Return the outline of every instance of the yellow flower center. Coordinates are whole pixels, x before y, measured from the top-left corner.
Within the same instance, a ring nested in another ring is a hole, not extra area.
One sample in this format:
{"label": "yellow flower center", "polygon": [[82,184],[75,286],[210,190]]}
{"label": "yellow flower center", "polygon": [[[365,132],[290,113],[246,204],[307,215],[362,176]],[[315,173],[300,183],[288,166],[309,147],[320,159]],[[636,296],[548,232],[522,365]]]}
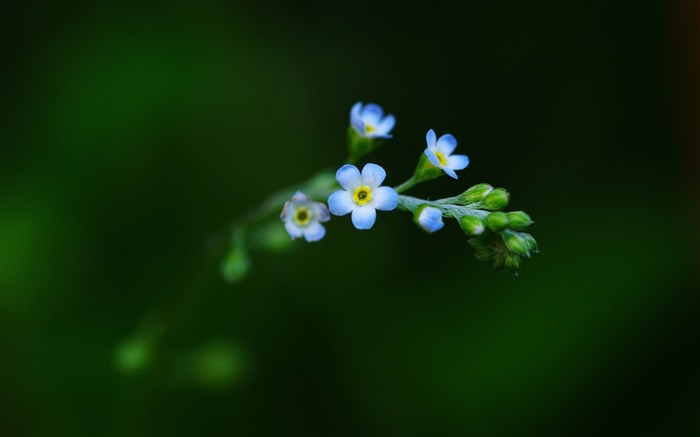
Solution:
{"label": "yellow flower center", "polygon": [[367,185],[362,185],[357,187],[354,191],[353,198],[354,202],[359,205],[364,205],[371,201],[372,195],[371,189]]}
{"label": "yellow flower center", "polygon": [[295,214],[294,219],[297,225],[301,226],[305,226],[309,223],[311,219],[311,215],[308,209],[303,207],[301,207],[296,210]]}
{"label": "yellow flower center", "polygon": [[447,161],[444,155],[440,152],[434,151],[436,152],[434,152],[439,162],[440,167],[441,166],[444,166],[447,162]]}
{"label": "yellow flower center", "polygon": [[376,129],[373,125],[367,124],[365,124],[366,135],[367,134],[369,134],[375,131]]}

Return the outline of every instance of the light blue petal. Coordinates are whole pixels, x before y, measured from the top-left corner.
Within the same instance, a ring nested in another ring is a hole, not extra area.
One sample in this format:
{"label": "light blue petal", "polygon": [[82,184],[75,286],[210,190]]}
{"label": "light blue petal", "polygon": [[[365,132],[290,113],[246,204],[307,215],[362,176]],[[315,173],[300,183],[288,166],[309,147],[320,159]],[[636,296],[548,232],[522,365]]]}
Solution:
{"label": "light blue petal", "polygon": [[440,137],[437,141],[436,145],[435,150],[441,153],[447,157],[449,155],[453,152],[457,145],[457,141],[453,135],[449,134],[445,134]]}
{"label": "light blue petal", "polygon": [[376,127],[376,133],[380,136],[387,136],[395,125],[396,120],[394,116],[390,114],[385,117]]}
{"label": "light blue petal", "polygon": [[381,106],[372,103],[368,103],[361,112],[361,117],[365,122],[376,126],[380,120],[383,116],[384,112]]}
{"label": "light blue petal", "polygon": [[436,135],[433,129],[431,129],[427,132],[426,137],[427,147],[432,149],[435,146],[436,142]]}
{"label": "light blue petal", "polygon": [[419,216],[418,221],[419,225],[428,232],[432,233],[437,231],[441,229],[444,225],[442,218],[442,213],[437,208],[431,207],[425,207],[421,212]]}
{"label": "light blue petal", "polygon": [[301,237],[302,235],[302,229],[296,225],[290,220],[290,221],[285,222],[285,228],[291,237],[293,239],[297,239]]}
{"label": "light blue petal", "polygon": [[352,106],[351,111],[351,120],[354,118],[361,118],[361,112],[362,104],[361,102],[357,102]]}
{"label": "light blue petal", "polygon": [[351,216],[353,225],[359,230],[367,230],[371,228],[375,222],[376,218],[376,212],[374,208],[368,205],[367,205],[354,209]]}
{"label": "light blue petal", "polygon": [[430,149],[425,149],[425,151],[424,152],[430,162],[436,167],[440,167],[439,160],[434,152]]}
{"label": "light blue petal", "polygon": [[382,186],[373,191],[373,195],[370,204],[373,207],[379,210],[386,211],[390,211],[395,209],[398,205],[398,193],[394,189],[390,187]]}
{"label": "light blue petal", "polygon": [[351,117],[351,124],[352,126],[360,135],[365,136],[366,134],[366,129],[365,124],[362,120],[361,118],[353,117]]}
{"label": "light blue petal", "polygon": [[324,222],[330,220],[330,212],[325,204],[318,202],[313,203],[314,218],[319,221]]}
{"label": "light blue petal", "polygon": [[313,242],[321,240],[325,235],[325,228],[321,224],[317,222],[312,222],[308,227],[304,229],[303,234],[307,242]]}
{"label": "light blue petal", "polygon": [[374,190],[381,185],[386,176],[385,170],[381,166],[371,163],[367,163],[363,168],[361,176],[362,182],[363,185],[367,185],[370,189]]}
{"label": "light blue petal", "polygon": [[339,169],[336,174],[336,178],[339,184],[346,190],[351,191],[361,184],[361,175],[358,169],[353,165],[346,164]]}
{"label": "light blue petal", "polygon": [[447,164],[446,166],[454,170],[461,170],[467,167],[469,163],[469,158],[465,155],[452,155],[447,158]]}
{"label": "light blue petal", "polygon": [[331,213],[335,215],[342,216],[347,214],[353,210],[356,206],[352,199],[351,194],[346,191],[340,190],[331,194],[328,199],[328,205]]}
{"label": "light blue petal", "polygon": [[442,167],[443,170],[446,174],[454,179],[458,179],[458,177],[454,170],[453,170],[450,168],[446,167]]}

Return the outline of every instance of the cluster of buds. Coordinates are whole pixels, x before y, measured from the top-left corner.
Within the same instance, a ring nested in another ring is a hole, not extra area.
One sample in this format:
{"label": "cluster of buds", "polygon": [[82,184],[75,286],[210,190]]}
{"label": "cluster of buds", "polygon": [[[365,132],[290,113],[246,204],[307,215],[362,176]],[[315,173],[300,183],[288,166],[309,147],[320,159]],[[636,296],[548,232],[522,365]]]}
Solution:
{"label": "cluster of buds", "polygon": [[[273,196],[265,202],[261,218],[276,208],[282,211],[280,217],[291,240],[302,239],[308,242],[318,242],[327,234],[324,225],[332,216],[350,215],[353,226],[359,230],[369,230],[375,225],[378,211],[404,210],[412,213],[414,223],[426,233],[435,233],[444,227],[444,219],[455,219],[467,236],[479,260],[493,260],[496,269],[506,268],[517,275],[523,258],[537,252],[537,243],[530,234],[522,232],[533,223],[529,215],[522,211],[504,212],[511,198],[507,190],[482,183],[473,186],[458,196],[435,200],[420,199],[402,194],[416,185],[446,175],[455,180],[459,179],[456,171],[464,170],[470,162],[466,155],[454,153],[457,147],[457,139],[451,134],[437,135],[433,129],[428,130],[425,138],[426,146],[420,155],[413,175],[403,183],[394,187],[383,185],[387,175],[380,165],[367,162],[361,170],[354,165],[391,137],[397,119],[391,114],[385,115],[382,107],[372,103],[365,105],[358,101],[351,109],[348,133],[348,162],[339,168],[333,177],[327,174],[319,174],[308,182]],[[244,238],[240,236],[256,224],[247,222],[234,229],[235,243],[222,264],[222,271],[227,278],[227,272],[235,272],[230,279],[239,280],[242,276],[239,272],[248,270],[249,258],[241,255],[245,251],[240,243]],[[239,269],[235,265],[241,259],[245,259],[245,269]],[[280,241],[276,238],[265,237],[270,241]]]}

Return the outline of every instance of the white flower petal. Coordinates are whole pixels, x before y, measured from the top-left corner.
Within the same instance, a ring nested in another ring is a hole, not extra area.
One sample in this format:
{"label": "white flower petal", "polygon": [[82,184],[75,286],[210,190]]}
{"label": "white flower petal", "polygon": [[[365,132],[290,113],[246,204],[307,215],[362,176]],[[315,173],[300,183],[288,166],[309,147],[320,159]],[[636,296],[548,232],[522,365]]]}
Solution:
{"label": "white flower petal", "polygon": [[352,195],[346,191],[340,190],[331,194],[328,199],[328,205],[331,213],[340,216],[345,215],[352,211],[356,206],[352,199]]}
{"label": "white flower petal", "polygon": [[320,223],[316,222],[312,222],[310,225],[303,230],[303,235],[307,242],[313,242],[321,240],[325,235],[325,229]]}
{"label": "white flower petal", "polygon": [[328,209],[326,205],[320,202],[315,202],[313,205],[314,219],[323,222],[327,222],[330,218],[330,214]]}
{"label": "white flower petal", "polygon": [[398,193],[394,189],[390,187],[382,186],[373,191],[372,201],[371,199],[370,205],[375,208],[384,211],[390,211],[395,209],[398,205]]}
{"label": "white flower petal", "polygon": [[361,176],[361,180],[362,184],[370,187],[370,189],[374,190],[381,185],[386,176],[385,170],[381,166],[371,163],[367,163],[363,168]]}
{"label": "white flower petal", "polygon": [[297,239],[301,237],[303,232],[303,230],[292,222],[291,220],[287,221],[286,221],[284,225],[287,231],[291,237],[293,239]]}
{"label": "white flower petal", "polygon": [[467,167],[469,163],[469,158],[465,155],[452,155],[447,158],[447,167],[448,167],[454,170],[461,170]]}
{"label": "white flower petal", "polygon": [[455,149],[457,145],[457,141],[453,135],[449,134],[445,134],[440,137],[437,141],[436,145],[435,150],[441,153],[446,156],[450,155]]}
{"label": "white flower petal", "polygon": [[442,169],[446,174],[454,179],[458,179],[458,177],[454,170],[451,169],[451,168],[444,166],[446,167],[442,167]]}
{"label": "white flower petal", "polygon": [[376,212],[374,208],[368,205],[367,205],[354,209],[351,216],[353,225],[359,230],[367,230],[371,228],[375,222],[376,218]]}
{"label": "white flower petal", "polygon": [[424,152],[430,162],[436,167],[440,167],[439,159],[436,155],[432,150],[428,148]]}
{"label": "white flower petal", "polygon": [[361,117],[365,122],[373,125],[377,125],[379,121],[383,116],[384,112],[382,108],[378,105],[372,103],[368,103],[361,112]]}
{"label": "white flower petal", "polygon": [[427,147],[432,149],[435,146],[436,142],[436,135],[433,129],[431,129],[427,132],[426,137]]}
{"label": "white flower petal", "polygon": [[359,170],[353,165],[346,164],[339,169],[336,174],[336,178],[339,184],[346,190],[351,191],[361,184],[362,178]]}

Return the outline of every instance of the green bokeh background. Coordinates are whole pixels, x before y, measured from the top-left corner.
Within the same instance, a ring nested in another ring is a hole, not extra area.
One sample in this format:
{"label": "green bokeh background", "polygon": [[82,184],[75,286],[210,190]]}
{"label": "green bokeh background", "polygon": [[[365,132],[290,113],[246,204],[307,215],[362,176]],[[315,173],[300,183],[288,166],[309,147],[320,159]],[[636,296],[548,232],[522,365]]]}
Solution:
{"label": "green bokeh background", "polygon": [[[413,6],[350,2],[15,2],[1,6],[2,60],[0,99],[1,183],[0,432],[3,436],[202,435],[690,435],[700,430],[698,231],[697,42],[697,4],[676,2],[488,2],[420,3]],[[387,184],[396,185],[411,175],[428,129],[454,134],[472,162],[456,182],[445,178],[415,188],[415,194],[434,198],[453,195],[480,181],[506,187],[512,194],[510,208],[529,211],[541,250],[516,278],[476,260],[458,226],[450,222],[437,235],[423,235],[404,212],[381,213],[371,232],[356,232],[346,216],[328,222],[326,239],[312,246],[300,241],[285,253],[254,252],[251,274],[238,286],[226,286],[213,265],[196,270],[203,241],[272,192],[343,163],[350,106],[358,100],[379,103],[398,118],[393,137],[369,158],[388,170]],[[139,347],[156,331],[163,336],[149,357]]]}

